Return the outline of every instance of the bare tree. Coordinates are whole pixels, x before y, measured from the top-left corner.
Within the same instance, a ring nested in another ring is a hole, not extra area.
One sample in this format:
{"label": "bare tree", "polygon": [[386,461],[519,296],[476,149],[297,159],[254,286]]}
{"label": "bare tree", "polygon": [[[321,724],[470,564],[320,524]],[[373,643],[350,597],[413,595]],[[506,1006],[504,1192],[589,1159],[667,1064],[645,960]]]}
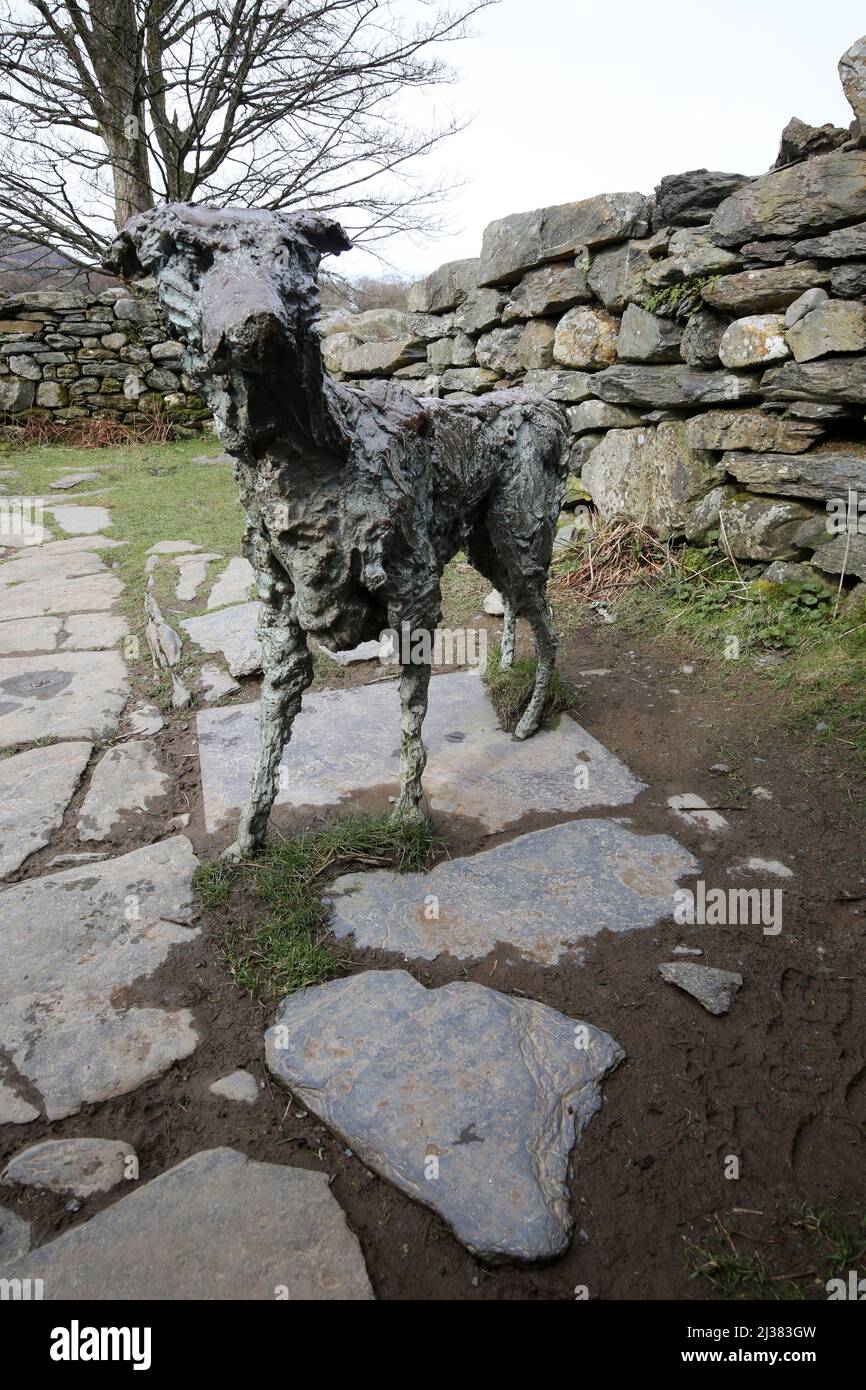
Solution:
{"label": "bare tree", "polygon": [[461,0],[448,6],[431,0],[187,0],[0,0],[0,231],[62,253],[78,266],[94,266],[111,236],[131,215],[168,199],[284,209],[299,204],[343,215],[354,238],[369,243],[400,229],[432,229],[448,180],[430,180],[427,156],[462,124],[453,114],[420,127],[405,118],[407,92],[427,93],[454,78],[441,49],[467,35],[467,20],[496,0]]}

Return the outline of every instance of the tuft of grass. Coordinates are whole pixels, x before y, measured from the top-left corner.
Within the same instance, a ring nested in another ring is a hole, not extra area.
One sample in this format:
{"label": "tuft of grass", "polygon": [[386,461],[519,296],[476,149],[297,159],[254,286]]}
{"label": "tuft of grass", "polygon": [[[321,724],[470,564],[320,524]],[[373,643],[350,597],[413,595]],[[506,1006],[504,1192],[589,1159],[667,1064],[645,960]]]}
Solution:
{"label": "tuft of grass", "polygon": [[328,925],[328,910],[323,901],[323,888],[331,878],[354,867],[390,867],[400,872],[425,870],[433,860],[436,845],[427,821],[393,822],[386,817],[367,812],[352,812],[291,837],[276,837],[261,859],[232,866],[219,861],[202,866],[196,876],[195,887],[203,909],[231,909],[235,893],[244,889],[260,907],[260,914],[241,915],[223,924],[218,947],[234,981],[259,1001],[267,1004],[298,990],[322,982],[348,963],[349,953],[332,938]]}
{"label": "tuft of grass", "polygon": [[[529,703],[535,680],[537,661],[531,658],[516,659],[511,667],[504,670],[500,668],[501,646],[495,641],[490,648],[483,678],[487,691],[502,726],[507,731],[513,731]],[[576,694],[558,671],[554,669],[543,717],[547,718],[557,713],[574,711],[577,704]]]}
{"label": "tuft of grass", "polygon": [[682,636],[719,660],[719,668],[730,671],[762,665],[768,651],[784,655],[784,660],[759,672],[783,723],[798,733],[811,732],[822,722],[824,736],[839,743],[860,760],[866,763],[866,604],[842,606],[835,618],[835,596],[818,577],[805,583],[770,584],[762,580],[745,582],[727,557],[711,546],[701,549],[687,547],[663,577],[634,584],[620,597],[616,616],[624,631]]}
{"label": "tuft of grass", "polygon": [[866,1210],[841,1211],[841,1195],[837,1194],[830,1203],[803,1206],[798,1216],[785,1222],[789,1243],[800,1252],[799,1265],[802,1260],[802,1231],[806,1234],[814,1262],[791,1271],[777,1272],[774,1261],[755,1252],[744,1252],[738,1248],[733,1234],[727,1230],[718,1216],[714,1218],[712,1231],[704,1244],[690,1246],[690,1279],[703,1279],[726,1299],[750,1299],[801,1300],[809,1296],[825,1297],[827,1282],[832,1278],[846,1279],[849,1270],[857,1269],[866,1255]]}

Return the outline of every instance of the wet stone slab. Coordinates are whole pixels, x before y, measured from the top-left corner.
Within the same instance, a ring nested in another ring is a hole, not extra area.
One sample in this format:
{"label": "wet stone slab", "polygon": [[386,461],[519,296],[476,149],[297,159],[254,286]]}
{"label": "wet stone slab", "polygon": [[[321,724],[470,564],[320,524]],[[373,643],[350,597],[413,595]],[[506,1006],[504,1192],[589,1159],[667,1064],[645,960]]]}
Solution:
{"label": "wet stone slab", "polygon": [[75,1113],[83,1105],[130,1092],[194,1050],[198,1040],[190,1010],[154,1007],[140,995],[144,981],[166,960],[172,947],[193,941],[198,933],[191,879],[198,862],[186,837],[177,836],[118,857],[23,881],[0,893],[0,1050],[16,1073],[41,1096],[46,1115],[53,1120]]}
{"label": "wet stone slab", "polygon": [[229,1148],[201,1151],[147,1183],[102,1212],[0,1270],[4,1278],[43,1279],[45,1300],[275,1300],[370,1300],[374,1297],[358,1242],[328,1185],[327,1173],[254,1161]]}
{"label": "wet stone slab", "polygon": [[92,751],[91,742],[70,742],[51,747],[38,747],[0,760],[0,878],[19,867],[33,852],[47,844],[53,830],[59,826]]}
{"label": "wet stone slab", "polygon": [[331,928],[340,939],[353,933],[356,945],[393,951],[409,959],[433,959],[446,952],[458,959],[483,958],[499,941],[544,965],[553,965],[604,929],[615,932],[651,927],[672,913],[678,878],[698,872],[698,861],[668,836],[640,836],[611,821],[582,820],[532,832],[473,856],[442,862],[427,873],[396,874],[383,870],[339,876],[330,886]]}
{"label": "wet stone slab", "polygon": [[534,1001],[509,997],[481,985],[457,983],[429,991],[404,971],[372,971],[309,989],[285,999],[265,1040],[268,1068],[313,1112],[339,1134],[366,1165],[442,1216],[468,1250],[486,1259],[542,1260],[561,1254],[569,1243],[572,1225],[567,1178],[568,1156],[576,1140],[601,1103],[600,1082],[625,1054],[610,1035]]}
{"label": "wet stone slab", "polygon": [[95,739],[107,737],[115,728],[129,693],[126,666],[118,651],[92,652],[88,651],[31,657],[0,658],[0,747],[32,742],[44,737],[63,739]]}
{"label": "wet stone slab", "polygon": [[153,739],[127,741],[109,749],[104,753],[95,767],[87,793],[81,805],[77,823],[79,838],[85,841],[102,841],[116,836],[131,815],[167,808],[172,779],[161,768],[159,750]]}
{"label": "wet stone slab", "polygon": [[[428,756],[423,788],[434,812],[467,816],[493,833],[531,813],[575,814],[590,807],[630,804],[645,787],[626,767],[568,716],[559,716],[552,725],[521,744],[501,730],[476,671],[437,675],[431,680],[429,710],[423,727]],[[397,790],[399,763],[400,715],[396,681],[341,691],[324,691],[306,696],[283,761],[278,806],[336,806],[350,800],[353,794],[374,789]],[[211,833],[232,820],[245,800],[257,749],[257,703],[201,711],[197,723],[207,831]]]}

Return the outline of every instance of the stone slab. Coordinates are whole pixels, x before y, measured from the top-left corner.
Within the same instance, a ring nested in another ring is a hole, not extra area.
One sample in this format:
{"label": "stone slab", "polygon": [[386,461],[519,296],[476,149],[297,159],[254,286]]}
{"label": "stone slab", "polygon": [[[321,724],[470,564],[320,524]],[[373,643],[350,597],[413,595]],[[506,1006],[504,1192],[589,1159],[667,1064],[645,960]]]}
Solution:
{"label": "stone slab", "polygon": [[139,996],[140,984],[166,960],[173,946],[189,943],[199,935],[191,879],[198,862],[186,837],[177,836],[112,859],[24,881],[0,893],[0,1051],[41,1096],[46,1115],[52,1120],[76,1113],[83,1105],[125,1094],[158,1075],[194,1050],[198,1040],[190,1010],[154,1007]]}
{"label": "stone slab", "polygon": [[[631,803],[645,787],[623,764],[566,714],[523,743],[501,730],[477,672],[467,671],[433,676],[424,737],[429,756],[423,784],[433,812],[470,817],[492,832],[503,829],[527,814],[548,812],[573,815],[588,808]],[[336,806],[351,800],[353,794],[374,789],[396,790],[399,771],[400,713],[396,682],[307,694],[283,762],[277,804],[292,806]],[[245,800],[257,748],[257,703],[200,711],[197,720],[199,750],[208,834],[230,819]]]}
{"label": "stone slab", "polygon": [[500,942],[547,966],[578,950],[602,929],[617,932],[651,927],[672,913],[678,878],[698,872],[699,862],[668,836],[639,836],[612,821],[582,820],[531,832],[470,857],[443,861],[426,874],[379,871],[343,875],[330,884],[331,928],[339,939],[353,934],[357,946],[394,951],[409,959],[434,959],[446,953],[460,960],[482,958]]}
{"label": "stone slab", "polygon": [[213,703],[224,697],[238,692],[240,687],[237,681],[230,677],[216,664],[203,664],[200,673],[203,689],[203,697],[207,703]]}
{"label": "stone slab", "polygon": [[67,615],[64,620],[65,637],[61,644],[61,650],[102,650],[117,646],[129,633],[129,626],[127,620],[119,614],[93,613]]}
{"label": "stone slab", "polygon": [[127,1178],[127,1159],[136,1157],[131,1145],[123,1141],[94,1138],[70,1139],[48,1140],[32,1145],[16,1154],[0,1174],[0,1182],[5,1186],[20,1186],[60,1193],[69,1193],[81,1199],[108,1191]]}
{"label": "stone slab", "polygon": [[70,739],[98,739],[107,737],[115,728],[129,693],[126,668],[119,651],[73,652],[39,657],[9,657],[0,659],[0,748],[32,742],[44,737]]}
{"label": "stone slab", "polygon": [[40,1111],[28,1102],[8,1083],[0,1080],[0,1125],[28,1123],[40,1117]]}
{"label": "stone slab", "polygon": [[252,601],[243,604],[231,606],[201,616],[181,620],[180,625],[194,642],[208,653],[222,653],[226,659],[232,677],[253,674],[261,669],[261,646],[256,633],[260,608],[260,603]]}
{"label": "stone slab", "polygon": [[610,1035],[534,1001],[504,995],[479,984],[455,983],[429,991],[404,971],[370,971],[287,997],[266,1037],[267,1066],[304,1104],[342,1137],[361,1160],[412,1197],[440,1213],[466,1248],[485,1259],[537,1260],[552,1258],[566,1250],[571,1232],[567,1170],[570,1150],[601,1102],[600,1082],[625,1054]]}
{"label": "stone slab", "polygon": [[0,656],[5,655],[54,652],[57,648],[59,635],[63,625],[59,617],[47,616],[41,616],[4,622],[0,621]]}
{"label": "stone slab", "polygon": [[155,805],[166,804],[173,780],[161,770],[159,749],[153,740],[143,739],[120,743],[105,752],[95,767],[88,790],[82,802],[77,820],[77,828],[80,839],[86,841],[101,841],[111,838],[133,814],[153,810]]}
{"label": "stone slab", "polygon": [[42,615],[102,611],[109,610],[120,596],[123,586],[117,577],[108,573],[69,579],[53,575],[43,578],[34,574],[32,582],[23,582],[3,588],[0,594],[4,621]]}
{"label": "stone slab", "polygon": [[37,747],[0,760],[0,878],[15,870],[33,853],[47,844],[52,833],[60,824],[92,752],[91,742],[70,742],[51,747]]}
{"label": "stone slab", "polygon": [[0,1265],[13,1260],[27,1253],[30,1247],[30,1223],[8,1210],[0,1208]]}
{"label": "stone slab", "polygon": [[244,557],[233,557],[218,578],[211,591],[207,603],[207,609],[212,610],[232,604],[245,603],[249,598],[250,588],[254,581],[254,572],[251,564]]}
{"label": "stone slab", "polygon": [[50,508],[54,521],[65,532],[75,534],[94,534],[107,528],[111,523],[110,513],[104,506],[83,506],[72,504],[53,504]]}
{"label": "stone slab", "polygon": [[109,1301],[114,1300],[266,1300],[283,1296],[294,1302],[332,1300],[372,1300],[373,1295],[359,1245],[330,1189],[326,1173],[253,1161],[229,1148],[198,1152],[87,1221],[3,1269],[6,1278],[42,1278],[45,1300]]}
{"label": "stone slab", "polygon": [[175,596],[178,600],[186,602],[194,600],[200,586],[207,577],[208,564],[223,557],[214,552],[205,552],[177,556],[176,561],[178,576],[175,588]]}

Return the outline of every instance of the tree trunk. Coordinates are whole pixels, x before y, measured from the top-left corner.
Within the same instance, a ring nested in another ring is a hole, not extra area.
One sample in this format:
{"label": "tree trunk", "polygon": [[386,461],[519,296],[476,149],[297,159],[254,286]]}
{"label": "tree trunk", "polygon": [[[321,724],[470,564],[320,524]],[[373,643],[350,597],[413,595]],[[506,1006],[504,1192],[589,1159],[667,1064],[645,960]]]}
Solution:
{"label": "tree trunk", "polygon": [[103,137],[106,143],[114,188],[115,222],[118,229],[123,227],[131,216],[154,206],[147,147],[142,60],[142,38],[138,29],[133,0],[91,0],[90,11],[93,26],[91,56],[104,102]]}

